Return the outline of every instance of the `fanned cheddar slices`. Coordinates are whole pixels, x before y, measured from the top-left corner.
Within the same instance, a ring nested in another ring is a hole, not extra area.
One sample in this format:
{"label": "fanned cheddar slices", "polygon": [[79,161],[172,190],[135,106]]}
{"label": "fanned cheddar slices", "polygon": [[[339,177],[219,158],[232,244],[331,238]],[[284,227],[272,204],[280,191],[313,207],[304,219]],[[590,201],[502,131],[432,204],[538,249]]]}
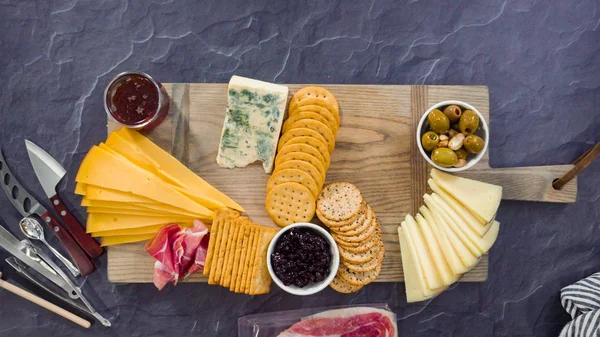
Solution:
{"label": "fanned cheddar slices", "polygon": [[489,251],[498,237],[500,224],[494,220],[501,198],[502,187],[454,176],[434,169],[428,182],[434,193],[424,195],[425,205],[419,209],[420,213],[413,218],[409,213],[398,229],[408,302],[422,301],[432,298],[460,279],[462,275],[477,265],[481,256]]}
{"label": "fanned cheddar slices", "polygon": [[242,211],[242,207],[198,176],[157,145],[134,130],[123,128],[110,134],[106,142],[93,147],[83,160],[77,175],[75,193],[83,196],[82,205],[86,207],[89,214],[87,222],[87,232],[96,237],[102,237],[102,244],[106,246],[147,240],[167,224],[175,223],[183,227],[191,227],[194,220],[199,219],[209,226],[212,221],[215,211],[224,207]]}

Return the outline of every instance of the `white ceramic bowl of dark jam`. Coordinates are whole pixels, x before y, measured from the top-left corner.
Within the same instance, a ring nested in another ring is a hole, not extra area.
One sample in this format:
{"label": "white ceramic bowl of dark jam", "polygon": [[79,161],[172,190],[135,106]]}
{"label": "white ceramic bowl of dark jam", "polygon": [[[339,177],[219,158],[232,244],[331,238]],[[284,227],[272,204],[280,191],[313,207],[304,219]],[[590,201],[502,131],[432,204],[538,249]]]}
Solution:
{"label": "white ceramic bowl of dark jam", "polygon": [[269,245],[267,253],[267,263],[269,272],[273,280],[280,288],[289,293],[302,296],[314,294],[326,288],[333,281],[339,266],[339,251],[333,238],[326,230],[319,226],[311,223],[297,223],[284,228],[277,233]]}
{"label": "white ceramic bowl of dark jam", "polygon": [[109,118],[118,123],[129,128],[150,130],[156,127],[167,117],[170,105],[169,97],[163,86],[149,75],[142,72],[135,72],[134,71],[121,73],[114,77],[108,85],[105,90],[104,108]]}

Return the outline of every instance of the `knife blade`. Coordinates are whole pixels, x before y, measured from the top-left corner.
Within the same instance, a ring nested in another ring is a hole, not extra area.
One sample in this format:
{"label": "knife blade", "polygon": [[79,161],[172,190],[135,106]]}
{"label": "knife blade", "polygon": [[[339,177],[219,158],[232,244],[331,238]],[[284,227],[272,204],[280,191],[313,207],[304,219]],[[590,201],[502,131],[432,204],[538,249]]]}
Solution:
{"label": "knife blade", "polygon": [[82,226],[78,221],[66,207],[56,191],[57,185],[65,175],[66,171],[51,155],[29,140],[25,140],[25,143],[29,157],[35,173],[44,191],[50,200],[53,207],[60,217],[66,228],[85,252],[93,259],[97,258],[103,253],[104,249],[91,236],[87,234]]}
{"label": "knife blade", "polygon": [[22,216],[26,217],[34,215],[40,216],[44,222],[59,241],[61,245],[69,254],[83,276],[88,275],[96,269],[94,265],[85,253],[73,238],[39,201],[34,198],[18,181],[10,170],[0,148],[0,183],[9,200]]}

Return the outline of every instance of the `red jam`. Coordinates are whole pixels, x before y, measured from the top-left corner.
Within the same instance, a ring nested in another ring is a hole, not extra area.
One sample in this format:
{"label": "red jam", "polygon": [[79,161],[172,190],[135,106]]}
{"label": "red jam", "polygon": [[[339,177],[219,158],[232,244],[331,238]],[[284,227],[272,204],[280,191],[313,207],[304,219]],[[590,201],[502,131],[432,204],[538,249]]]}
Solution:
{"label": "red jam", "polygon": [[157,112],[159,105],[159,91],[154,84],[146,77],[139,75],[129,75],[115,85],[113,94],[111,100],[111,108],[113,117],[121,123],[129,125],[138,124],[152,117]]}

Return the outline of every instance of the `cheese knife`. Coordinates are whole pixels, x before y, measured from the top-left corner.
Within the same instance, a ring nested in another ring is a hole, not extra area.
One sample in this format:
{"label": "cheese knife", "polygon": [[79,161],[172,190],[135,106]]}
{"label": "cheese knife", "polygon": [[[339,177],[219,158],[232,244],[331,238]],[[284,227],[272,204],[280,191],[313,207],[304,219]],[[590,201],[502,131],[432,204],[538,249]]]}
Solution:
{"label": "cheese knife", "polygon": [[10,201],[23,217],[29,217],[35,215],[39,216],[58,240],[62,246],[69,254],[83,276],[89,275],[95,270],[95,266],[85,253],[73,238],[42,204],[33,197],[28,192],[17,180],[14,175],[10,170],[0,148],[0,184],[5,193]]}
{"label": "cheese knife", "polygon": [[91,236],[87,234],[82,226],[74,216],[68,210],[56,191],[56,187],[66,173],[65,169],[51,156],[38,146],[29,140],[25,140],[25,143],[29,157],[35,173],[46,194],[51,202],[52,206],[59,215],[66,228],[85,252],[93,259],[97,258],[103,253],[103,249]]}

